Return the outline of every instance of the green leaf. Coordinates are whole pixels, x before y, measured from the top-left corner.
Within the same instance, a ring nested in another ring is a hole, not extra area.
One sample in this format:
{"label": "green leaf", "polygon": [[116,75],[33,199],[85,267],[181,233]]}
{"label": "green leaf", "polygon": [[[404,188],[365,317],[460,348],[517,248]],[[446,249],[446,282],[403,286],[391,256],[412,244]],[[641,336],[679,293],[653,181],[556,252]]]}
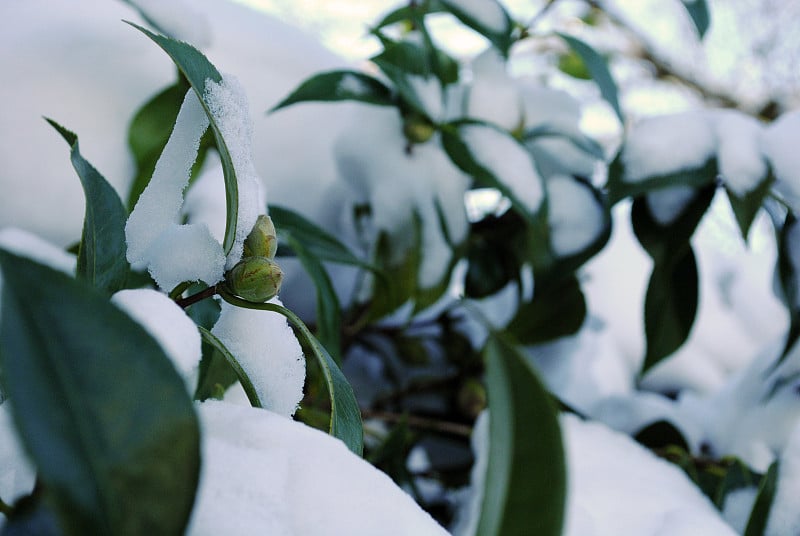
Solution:
{"label": "green leaf", "polygon": [[759,487],[758,493],[753,507],[743,536],[761,536],[765,533],[770,512],[777,488],[778,473],[779,467],[778,462],[774,462],[769,468]]}
{"label": "green leaf", "polygon": [[651,275],[645,299],[645,332],[647,344],[646,353],[642,372],[645,372],[678,349],[688,338],[696,316],[698,301],[698,275],[695,255],[690,247],[679,260],[663,264],[656,264]]}
{"label": "green leaf", "polygon": [[423,78],[427,77],[407,72],[404,67],[400,67],[394,63],[394,59],[376,57],[371,60],[384,74],[393,84],[395,90],[401,98],[400,108],[405,110],[409,109],[419,114],[433,122],[435,118],[429,117],[425,104],[419,95],[416,88],[412,82],[412,77]]}
{"label": "green leaf", "polygon": [[435,75],[443,86],[457,82],[459,73],[459,65],[456,60],[437,48],[421,17],[415,24],[416,31],[421,35],[422,44],[408,40],[402,41],[394,41],[376,30],[373,32],[381,41],[384,47],[384,51],[370,59],[377,65],[382,63],[396,67],[402,72],[427,78],[431,75]]}
{"label": "green leaf", "polygon": [[138,110],[132,120],[128,130],[128,144],[133,155],[136,166],[136,172],[128,198],[128,210],[132,211],[141,194],[147,186],[153,173],[157,161],[169,138],[185,95],[190,87],[182,76],[176,83],[155,95]]}
{"label": "green leaf", "polygon": [[682,3],[684,7],[690,16],[697,30],[698,34],[701,39],[703,38],[710,25],[711,19],[709,10],[705,0],[683,0]]}
{"label": "green leaf", "polygon": [[209,80],[218,84],[222,81],[222,77],[218,70],[207,59],[203,54],[189,44],[152,33],[148,30],[133,23],[127,23],[143,33],[163,49],[170,57],[196,93],[209,119],[222,165],[226,191],[226,209],[227,217],[225,233],[223,241],[223,249],[226,254],[230,252],[234,244],[238,222],[238,185],[232,158],[228,149],[227,144],[206,100],[206,84]]}
{"label": "green leaf", "polygon": [[400,7],[390,12],[381,19],[373,29],[378,30],[390,25],[402,22],[415,22],[421,19],[426,15],[446,11],[445,7],[437,0],[424,0],[420,2],[413,2],[408,5]]}
{"label": "green leaf", "polygon": [[349,449],[361,457],[363,450],[363,431],[360,410],[353,391],[346,378],[328,352],[313,335],[299,317],[289,310],[279,305],[271,303],[255,303],[244,300],[221,290],[219,295],[229,303],[239,307],[276,312],[286,317],[295,329],[302,343],[312,350],[324,376],[328,388],[331,407],[331,414],[329,430],[330,434],[342,440]]}
{"label": "green leaf", "polygon": [[507,328],[522,344],[529,345],[537,344],[574,334],[582,327],[587,311],[586,302],[577,278],[573,274],[542,288],[537,281],[535,292],[532,301],[520,304],[514,317]]}
{"label": "green leaf", "polygon": [[355,265],[375,272],[377,268],[356,256],[342,242],[325,230],[295,211],[281,206],[269,205],[268,211],[276,228],[279,238],[287,239],[291,237],[301,243],[308,252],[320,260],[342,264]]}
{"label": "green leaf", "polygon": [[337,70],[317,74],[306,80],[284,99],[268,111],[271,113],[297,103],[315,101],[322,101],[327,102],[353,100],[364,103],[385,106],[391,106],[395,104],[391,90],[385,84],[373,77],[359,72],[347,70]]}
{"label": "green leaf", "polygon": [[223,356],[227,363],[236,375],[249,401],[253,407],[259,408],[263,407],[256,390],[249,377],[241,366],[236,358],[219,339],[208,330],[198,325],[198,329],[204,342],[210,345]]}
{"label": "green leaf", "polygon": [[[509,50],[514,41],[513,37],[514,23],[502,5],[495,0],[481,0],[482,7],[472,8],[464,3],[456,0],[439,0],[441,5],[465,25],[487,38],[501,53],[504,57],[508,57]],[[498,21],[489,21],[490,16],[500,20],[502,28],[499,28],[494,24]],[[494,10],[492,14],[488,15],[488,10]]]}
{"label": "green leaf", "polygon": [[610,105],[623,125],[625,122],[618,99],[618,90],[615,82],[609,70],[608,65],[605,59],[597,53],[594,49],[584,42],[572,36],[561,33],[558,34],[582,60],[586,69],[593,79],[599,88],[602,96]]}
{"label": "green leaf", "polygon": [[789,329],[782,353],[773,367],[777,367],[787,357],[800,336],[800,287],[798,283],[800,276],[795,268],[792,258],[792,249],[796,247],[792,245],[790,232],[795,225],[800,225],[795,215],[789,210],[778,233],[778,248],[777,271],[783,301],[789,313],[790,323]]}
{"label": "green leaf", "polygon": [[740,197],[729,188],[726,187],[729,201],[741,233],[743,240],[748,241],[749,231],[756,216],[763,205],[764,201],[768,195],[775,180],[775,176],[770,173],[756,188]]}
{"label": "green leaf", "polygon": [[574,78],[582,80],[591,80],[592,76],[582,58],[573,50],[571,50],[566,53],[560,55],[558,60],[557,67],[560,71]]}
{"label": "green leaf", "polygon": [[569,141],[576,147],[591,156],[599,160],[605,160],[605,153],[603,147],[596,141],[578,132],[565,132],[553,125],[544,124],[527,130],[524,133],[522,139],[526,142],[534,141],[538,138],[560,137]]}
{"label": "green leaf", "polygon": [[483,352],[487,368],[487,381],[490,415],[489,456],[483,500],[477,534],[488,536],[512,536],[516,535],[559,536],[563,527],[566,496],[566,472],[564,450],[556,411],[548,391],[514,346],[499,333],[491,333]]}
{"label": "green leaf", "polygon": [[198,423],[183,381],[160,346],[143,328],[110,303],[99,291],[45,266],[0,249],[0,263],[4,279],[0,349],[6,392],[11,400],[16,427],[37,468],[50,504],[54,505],[66,534],[180,534],[186,526],[194,501],[200,463]]}
{"label": "green leaf", "polygon": [[99,289],[111,293],[124,288],[130,267],[126,259],[126,242],[124,229],[127,218],[127,213],[116,191],[94,167],[81,156],[77,136],[51,119],[46,119],[62,136],[71,147],[70,155],[72,164],[80,179],[86,199],[84,223],[77,262],[77,276]]}
{"label": "green leaf", "polygon": [[321,262],[305,248],[303,244],[291,235],[287,235],[287,241],[289,246],[295,253],[314,283],[316,288],[317,305],[316,309],[318,338],[324,347],[328,349],[337,365],[341,365],[341,316],[340,303],[331,281]]}
{"label": "green leaf", "polygon": [[651,450],[663,449],[670,446],[675,446],[684,451],[689,451],[689,446],[682,434],[670,421],[661,419],[648,425],[636,432],[634,438],[637,442]]}

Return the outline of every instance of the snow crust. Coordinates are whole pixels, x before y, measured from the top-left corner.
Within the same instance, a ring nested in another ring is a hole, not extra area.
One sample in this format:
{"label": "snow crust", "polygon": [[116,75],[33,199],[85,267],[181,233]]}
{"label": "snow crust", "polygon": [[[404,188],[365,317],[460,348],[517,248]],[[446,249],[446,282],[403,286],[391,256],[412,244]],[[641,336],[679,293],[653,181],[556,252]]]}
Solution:
{"label": "snow crust", "polygon": [[160,345],[186,383],[188,394],[194,395],[199,364],[202,356],[200,335],[196,325],[176,303],[163,293],[149,289],[121,290],[112,296],[111,301],[145,329]]}
{"label": "snow crust", "polygon": [[[303,387],[305,379],[305,360],[300,345],[284,317],[278,313],[236,307],[222,302],[220,316],[212,331],[235,357],[251,381],[262,403],[263,407],[285,417],[292,417],[303,397]],[[273,298],[269,303],[282,304],[277,298]]]}
{"label": "snow crust", "polygon": [[349,451],[342,442],[322,432],[264,410],[208,400],[198,406],[203,432],[201,478],[196,506],[189,528],[188,534],[340,534],[372,536],[376,534],[433,536],[448,534],[386,475]]}
{"label": "snow crust", "polygon": [[546,184],[548,200],[548,217],[551,244],[557,256],[565,256],[579,253],[598,239],[604,228],[603,208],[588,186],[582,184],[571,177],[563,175],[557,175],[547,179]]}
{"label": "snow crust", "polygon": [[467,125],[459,128],[462,139],[479,165],[491,172],[501,183],[508,187],[512,194],[532,212],[536,212],[541,204],[544,197],[544,190],[542,184],[542,180],[537,171],[530,155],[515,139],[508,134],[490,127],[478,125]]}
{"label": "snow crust", "polygon": [[716,153],[716,138],[713,128],[705,113],[695,111],[685,113],[647,118],[633,126],[626,140],[622,155],[625,172],[624,180],[633,183],[656,177],[701,167]]}

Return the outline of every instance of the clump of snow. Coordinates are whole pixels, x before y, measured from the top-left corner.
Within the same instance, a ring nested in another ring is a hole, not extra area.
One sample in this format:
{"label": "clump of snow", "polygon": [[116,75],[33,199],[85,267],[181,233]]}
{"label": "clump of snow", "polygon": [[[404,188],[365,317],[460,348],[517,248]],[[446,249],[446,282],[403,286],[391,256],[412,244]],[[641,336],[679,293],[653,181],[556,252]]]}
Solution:
{"label": "clump of snow", "polygon": [[264,410],[208,400],[198,406],[202,430],[202,467],[197,499],[188,530],[188,534],[339,534],[371,536],[377,534],[434,536],[448,534],[386,475],[348,450],[342,442],[322,432]]}
{"label": "clump of snow", "polygon": [[551,245],[557,256],[565,256],[579,253],[598,239],[604,228],[604,213],[602,205],[595,197],[589,186],[579,182],[571,177],[563,175],[557,175],[547,179],[546,184],[548,200],[548,220]]}
{"label": "clump of snow", "polygon": [[[0,404],[0,497],[7,504],[12,504],[19,498],[30,493],[33,489],[36,476],[34,467],[26,454],[17,434],[13,421],[11,411],[11,402],[7,400]],[[7,516],[3,515],[0,519],[0,528],[4,523]]]}
{"label": "clump of snow", "polygon": [[625,169],[624,180],[628,182],[640,182],[647,179],[702,167],[716,152],[716,138],[714,130],[706,114],[695,111],[678,114],[647,118],[633,126],[626,139],[622,154],[622,161]]}
{"label": "clump of snow", "polygon": [[508,134],[494,128],[481,125],[466,125],[459,129],[462,138],[476,162],[490,172],[503,184],[508,187],[511,193],[532,212],[536,212],[541,204],[544,196],[542,181],[535,167],[531,157],[524,147]]}
{"label": "clump of snow", "polygon": [[182,212],[188,223],[193,224],[197,223],[206,225],[214,239],[221,243],[224,237],[227,215],[226,195],[222,165],[217,152],[209,152],[201,170],[191,186],[186,190]]}
{"label": "clump of snow", "polygon": [[199,364],[202,355],[201,346],[201,338],[196,325],[176,303],[163,293],[150,289],[121,290],[112,296],[111,301],[145,329],[160,345],[186,383],[188,392],[193,395],[195,389]]}
{"label": "clump of snow", "polygon": [[762,126],[757,119],[735,110],[715,110],[709,113],[716,132],[718,147],[717,155],[719,170],[727,185],[733,193],[740,197],[753,190],[765,179],[768,171],[766,163],[761,151]]}
{"label": "clump of snow", "polygon": [[650,213],[655,221],[662,226],[667,226],[674,222],[688,206],[695,197],[695,192],[694,188],[682,185],[678,185],[660,189],[647,194],[645,199]]}
{"label": "clump of snow", "polygon": [[443,3],[449,6],[455,11],[460,12],[476,22],[481,26],[489,30],[494,33],[502,33],[507,30],[508,22],[505,14],[500,4],[493,0],[458,0],[457,2],[452,0],[448,0]]}
{"label": "clump of snow", "polygon": [[150,20],[157,24],[159,28],[169,36],[178,40],[185,41],[199,48],[204,48],[210,45],[212,41],[211,29],[207,18],[190,3],[180,0],[165,1],[161,0],[127,0],[135,6]]}
{"label": "clump of snow", "polygon": [[[235,357],[251,381],[264,408],[286,417],[292,417],[303,397],[303,387],[305,379],[305,361],[301,347],[283,315],[269,311],[252,310],[222,303],[221,314],[212,331]],[[273,298],[269,303],[282,304],[277,298]]]}
{"label": "clump of snow", "polygon": [[220,84],[207,79],[205,91],[205,100],[212,116],[221,133],[233,163],[237,178],[238,196],[237,226],[234,244],[227,257],[225,269],[231,269],[241,258],[244,241],[254,225],[258,216],[266,211],[266,194],[254,166],[252,150],[253,129],[247,97],[244,88],[236,78],[226,74]]}
{"label": "clump of snow", "polygon": [[471,68],[473,80],[469,88],[465,111],[468,117],[493,123],[511,132],[522,124],[522,106],[520,92],[517,82],[507,74],[505,60],[494,47],[490,47],[472,61]]}
{"label": "clump of snow", "polygon": [[183,191],[188,183],[192,166],[195,161],[201,137],[210,124],[196,93],[190,89],[185,96],[172,133],[157,163],[152,177],[147,187],[142,193],[126,224],[127,258],[134,268],[146,268],[160,287],[168,290],[184,281],[203,281],[211,286],[223,278],[224,259],[220,244],[213,238],[205,225],[179,225],[178,221],[183,201]]}

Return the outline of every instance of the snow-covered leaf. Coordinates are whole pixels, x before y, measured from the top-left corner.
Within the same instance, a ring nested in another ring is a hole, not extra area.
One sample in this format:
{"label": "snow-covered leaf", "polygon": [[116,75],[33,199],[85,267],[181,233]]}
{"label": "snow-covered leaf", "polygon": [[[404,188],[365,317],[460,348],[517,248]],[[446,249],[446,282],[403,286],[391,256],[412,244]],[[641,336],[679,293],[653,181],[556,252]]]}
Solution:
{"label": "snow-covered leaf", "polygon": [[794,214],[790,210],[787,214],[782,226],[779,227],[778,236],[778,248],[777,271],[783,300],[789,312],[790,324],[783,350],[778,363],[784,360],[800,337],[800,224]]}
{"label": "snow-covered leaf", "polygon": [[440,0],[441,4],[451,13],[463,23],[488,39],[506,58],[513,42],[512,34],[514,29],[513,21],[500,3],[496,0]]}
{"label": "snow-covered leaf", "polygon": [[76,135],[52,120],[47,119],[48,123],[58,131],[71,147],[70,156],[72,164],[80,179],[85,195],[85,217],[78,257],[76,275],[100,290],[112,293],[124,287],[130,268],[125,257],[126,246],[124,229],[127,213],[116,191],[106,180],[80,153],[78,139]]}
{"label": "snow-covered leaf", "polygon": [[150,532],[175,534],[183,532],[193,505],[199,470],[199,431],[196,417],[184,383],[159,345],[146,331],[95,290],[52,269],[0,250],[0,263],[5,281],[0,329],[0,349],[6,391],[13,403],[15,422],[22,439],[36,465],[48,499],[55,506],[66,533],[97,534],[140,534]]}
{"label": "snow-covered leaf", "polygon": [[[239,186],[232,156],[217,119],[211,111],[212,106],[208,103],[207,81],[218,84],[222,84],[222,76],[215,66],[211,64],[203,54],[189,44],[160,35],[155,34],[144,28],[132,23],[128,23],[143,33],[163,49],[170,57],[196,93],[208,117],[211,126],[222,165],[226,191],[226,199],[227,217],[225,233],[223,241],[223,249],[226,254],[230,253],[237,239],[237,235],[243,235],[242,231],[237,233],[239,210]],[[246,229],[244,234],[249,233],[250,229]]]}
{"label": "snow-covered leaf", "polygon": [[706,0],[683,0],[682,3],[684,7],[690,16],[697,30],[699,37],[702,39],[710,26],[711,20],[709,9]]}
{"label": "snow-covered leaf", "polygon": [[626,123],[621,110],[618,98],[618,90],[615,82],[610,73],[606,60],[601,56],[589,45],[577,38],[560,32],[559,35],[582,60],[588,72],[599,88],[602,96],[607,101],[614,111],[622,124]]}
{"label": "snow-covered leaf", "polygon": [[553,125],[543,124],[525,131],[522,138],[526,142],[531,142],[543,138],[563,138],[569,141],[580,149],[598,160],[605,160],[605,154],[602,146],[594,140],[578,132],[568,132]]}
{"label": "snow-covered leaf", "polygon": [[337,70],[317,74],[305,81],[289,95],[279,103],[269,110],[270,113],[299,102],[322,101],[328,102],[352,100],[369,104],[388,106],[394,105],[391,90],[380,81],[368,75],[359,72],[347,70]]}
{"label": "snow-covered leaf", "polygon": [[557,536],[561,534],[564,518],[566,498],[566,474],[564,448],[556,411],[547,390],[519,352],[502,334],[491,333],[483,352],[486,363],[490,418],[490,431],[489,458],[477,534],[492,536],[536,535],[543,536]]}
{"label": "snow-covered leaf", "polygon": [[743,536],[762,536],[765,534],[770,512],[777,488],[778,474],[779,467],[778,462],[774,462],[769,468],[759,487],[758,493]]}
{"label": "snow-covered leaf", "polygon": [[421,18],[417,23],[421,43],[408,39],[401,41],[393,41],[379,32],[375,32],[384,46],[384,51],[370,59],[377,64],[383,63],[394,65],[404,72],[424,77],[435,75],[443,86],[457,81],[459,69],[458,62],[436,47]]}

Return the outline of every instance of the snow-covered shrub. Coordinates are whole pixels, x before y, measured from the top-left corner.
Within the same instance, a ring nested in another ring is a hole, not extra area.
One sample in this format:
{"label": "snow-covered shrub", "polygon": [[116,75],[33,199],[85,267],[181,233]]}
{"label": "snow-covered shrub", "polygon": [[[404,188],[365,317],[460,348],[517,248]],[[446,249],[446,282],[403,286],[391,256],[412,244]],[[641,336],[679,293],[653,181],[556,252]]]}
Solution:
{"label": "snow-covered shrub", "polygon": [[[242,73],[222,75],[199,49],[213,44],[214,22],[179,2],[129,1],[152,29],[120,27],[161,47],[178,69],[177,78],[138,108],[127,130],[135,167],[130,185],[116,176],[111,185],[86,157],[75,133],[47,119],[66,144],[86,200],[81,237],[57,232],[80,241],[68,253],[14,228],[15,217],[0,220],[0,266],[4,281],[0,335],[3,388],[0,498],[7,530],[94,533],[440,534],[445,525],[456,534],[792,534],[799,522],[790,498],[796,482],[800,306],[797,208],[799,167],[792,145],[800,129],[795,111],[768,125],[737,109],[706,109],[630,121],[625,117],[607,59],[574,34],[538,34],[493,0],[411,2],[389,13],[370,30],[383,46],[366,67],[297,74],[259,123],[290,125],[308,108],[327,119],[272,133],[268,150],[248,112],[249,71],[260,68],[256,53]],[[598,142],[582,130],[583,103],[569,92],[513,73],[515,46],[529,42],[557,43],[560,71],[592,80],[621,128],[619,140]],[[442,13],[485,38],[487,49],[470,61],[445,53],[428,22]],[[704,0],[684,4],[701,35],[709,22]]]}

